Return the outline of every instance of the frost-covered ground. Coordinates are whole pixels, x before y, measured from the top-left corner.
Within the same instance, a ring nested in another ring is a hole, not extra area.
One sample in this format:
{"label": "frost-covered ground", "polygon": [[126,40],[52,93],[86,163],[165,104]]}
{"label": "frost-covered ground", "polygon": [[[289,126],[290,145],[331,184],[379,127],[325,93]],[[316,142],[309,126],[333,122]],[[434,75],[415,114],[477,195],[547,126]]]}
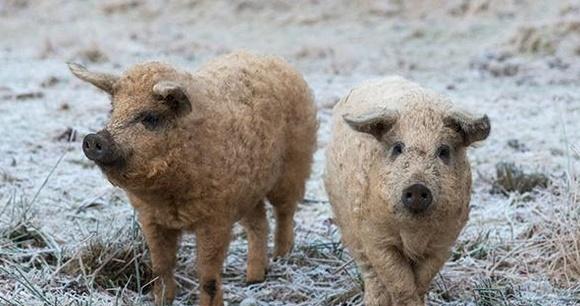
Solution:
{"label": "frost-covered ground", "polygon": [[[100,129],[108,118],[109,104],[105,95],[73,78],[64,62],[77,61],[96,69],[119,72],[134,63],[157,58],[193,70],[209,58],[240,48],[281,55],[302,71],[316,94],[320,117],[319,148],[305,201],[296,217],[297,242],[292,256],[272,263],[267,282],[246,287],[243,280],[246,252],[244,235],[238,227],[224,271],[225,297],[230,305],[339,305],[360,304],[361,282],[349,255],[341,247],[322,185],[323,151],[329,137],[328,117],[335,102],[361,80],[398,73],[451,96],[461,107],[491,116],[493,131],[487,142],[471,151],[475,181],[470,222],[459,239],[452,258],[434,282],[429,297],[429,305],[578,305],[580,301],[580,189],[577,176],[580,165],[580,4],[576,1],[525,0],[375,1],[280,1],[239,0],[233,1],[146,1],[0,0],[0,305],[142,305],[148,298],[148,260],[132,210],[122,192],[111,186],[81,152],[80,142],[84,134]],[[553,183],[530,192],[491,192],[499,162],[513,162],[526,171],[546,174]],[[181,291],[176,305],[195,305],[196,282],[194,260],[195,239],[189,235],[182,243],[177,271]]]}

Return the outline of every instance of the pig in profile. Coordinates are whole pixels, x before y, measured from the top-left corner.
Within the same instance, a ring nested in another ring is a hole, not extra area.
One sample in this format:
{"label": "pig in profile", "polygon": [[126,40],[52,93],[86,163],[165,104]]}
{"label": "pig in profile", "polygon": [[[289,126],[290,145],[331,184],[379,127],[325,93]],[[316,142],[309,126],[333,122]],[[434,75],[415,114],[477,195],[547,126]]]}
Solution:
{"label": "pig in profile", "polygon": [[486,139],[490,131],[490,124],[487,116],[476,118],[459,111],[444,97],[400,77],[391,77],[378,81],[368,82],[354,89],[334,107],[332,137],[327,150],[325,184],[337,223],[341,229],[342,239],[356,261],[364,279],[365,287],[364,301],[367,306],[416,306],[425,304],[424,297],[432,280],[449,256],[450,249],[468,218],[471,184],[471,173],[466,150],[472,143]]}
{"label": "pig in profile", "polygon": [[230,240],[232,225],[239,220],[247,232],[248,246],[247,282],[263,282],[267,266],[267,248],[268,226],[264,202],[267,198],[273,206],[276,222],[274,257],[286,255],[293,245],[293,218],[297,203],[302,199],[315,148],[316,111],[311,92],[301,75],[281,59],[238,52],[214,60],[194,73],[181,72],[165,64],[150,62],[134,66],[121,76],[92,72],[79,65],[70,64],[72,74],[111,94],[113,111],[106,128],[95,134],[87,135],[83,142],[83,149],[88,158],[95,161],[110,181],[125,190],[137,211],[151,255],[153,271],[157,279],[154,285],[155,304],[171,303],[175,295],[176,285],[173,277],[179,237],[183,231],[194,231],[197,238],[197,257],[201,305],[223,305],[220,273]]}

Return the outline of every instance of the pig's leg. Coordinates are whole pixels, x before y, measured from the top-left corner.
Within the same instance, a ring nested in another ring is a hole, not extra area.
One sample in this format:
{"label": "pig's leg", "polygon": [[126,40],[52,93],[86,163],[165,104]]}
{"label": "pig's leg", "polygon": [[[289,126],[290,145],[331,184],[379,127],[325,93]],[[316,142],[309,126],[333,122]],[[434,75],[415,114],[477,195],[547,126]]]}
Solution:
{"label": "pig's leg", "polygon": [[372,266],[377,272],[377,277],[390,294],[394,305],[405,306],[424,306],[423,298],[418,294],[417,289],[414,272],[409,262],[398,249],[392,246],[385,245],[381,238],[377,238],[367,237],[370,239],[364,240],[366,254]]}
{"label": "pig's leg", "polygon": [[257,206],[241,219],[241,224],[246,230],[248,242],[248,254],[247,273],[246,277],[248,283],[255,283],[264,281],[268,262],[267,253],[268,225],[264,202],[260,201]]}
{"label": "pig's leg", "polygon": [[292,250],[294,241],[294,222],[293,218],[296,207],[296,202],[294,203],[288,203],[288,205],[283,207],[279,207],[275,208],[276,223],[275,242],[275,246],[273,256],[278,257],[285,256]]}
{"label": "pig's leg", "polygon": [[364,305],[369,306],[392,306],[391,299],[389,293],[376,277],[376,275],[372,276],[363,276],[365,289],[364,296]]}
{"label": "pig's leg", "polygon": [[274,208],[274,212],[276,220],[276,228],[274,238],[274,257],[279,257],[287,255],[292,249],[294,241],[294,222],[293,218],[298,203],[303,195],[303,182],[302,186],[297,182],[292,179],[292,174],[287,173],[285,179],[278,183],[278,184],[272,192],[267,195]]}
{"label": "pig's leg", "polygon": [[154,283],[154,293],[156,305],[170,305],[175,297],[176,284],[173,276],[176,259],[179,237],[181,232],[177,230],[168,229],[157,224],[146,218],[141,218],[143,232],[145,237],[150,251],[154,276],[158,278]]}
{"label": "pig's leg", "polygon": [[281,170],[281,175],[274,187],[267,195],[268,200],[273,204],[276,221],[274,257],[286,256],[292,249],[294,242],[294,215],[297,205],[303,198],[305,190],[305,183],[309,176],[312,159],[312,151],[308,149],[309,143],[304,144],[304,139],[311,139],[311,131],[305,126],[306,130],[299,127],[291,129],[291,135],[289,136],[287,152],[286,151],[285,162]]}
{"label": "pig's leg", "polygon": [[275,193],[270,193],[268,197],[274,208],[274,212],[276,220],[276,228],[274,238],[274,257],[279,257],[287,255],[292,250],[294,239],[294,222],[293,218],[296,208],[298,199],[295,192],[291,192],[287,189],[279,187]]}
{"label": "pig's leg", "polygon": [[377,273],[371,265],[365,255],[359,252],[354,252],[356,261],[360,271],[363,277],[364,283],[364,305],[369,306],[392,306],[390,295],[378,278]]}
{"label": "pig's leg", "polygon": [[449,256],[449,251],[443,251],[441,252],[432,254],[421,261],[417,262],[414,266],[414,269],[418,293],[424,297],[428,290],[432,280],[440,270],[446,261]]}
{"label": "pig's leg", "polygon": [[200,301],[200,306],[222,306],[223,302],[221,278],[221,272],[223,264],[229,244],[231,236],[231,225],[220,224],[219,220],[207,222],[206,225],[196,230],[197,244],[197,259],[200,288],[201,288]]}

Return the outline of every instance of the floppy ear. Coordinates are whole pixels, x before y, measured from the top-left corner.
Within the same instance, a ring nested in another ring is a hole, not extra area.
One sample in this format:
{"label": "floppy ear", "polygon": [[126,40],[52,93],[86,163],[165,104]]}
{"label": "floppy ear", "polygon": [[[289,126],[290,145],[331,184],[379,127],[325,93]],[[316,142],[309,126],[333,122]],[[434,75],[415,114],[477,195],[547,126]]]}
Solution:
{"label": "floppy ear", "polygon": [[98,88],[112,95],[113,93],[113,85],[118,81],[119,77],[111,74],[94,72],[88,71],[84,66],[74,63],[68,63],[68,66],[71,72],[77,77],[82,80],[92,84]]}
{"label": "floppy ear", "polygon": [[379,140],[381,140],[382,136],[394,126],[398,119],[398,112],[386,109],[376,109],[360,115],[344,114],[343,118],[348,125],[353,129],[359,132],[367,133],[372,135]]}
{"label": "floppy ear", "polygon": [[175,112],[177,116],[182,116],[187,114],[191,112],[192,108],[190,100],[186,91],[182,86],[174,82],[168,81],[161,81],[154,85],[153,90],[155,96],[169,107]]}
{"label": "floppy ear", "polygon": [[447,127],[451,128],[460,134],[463,140],[463,145],[468,146],[475,142],[485,140],[489,136],[490,132],[490,121],[487,115],[483,115],[482,117],[478,118],[474,118],[464,113],[458,112],[454,112],[444,119],[444,123]]}

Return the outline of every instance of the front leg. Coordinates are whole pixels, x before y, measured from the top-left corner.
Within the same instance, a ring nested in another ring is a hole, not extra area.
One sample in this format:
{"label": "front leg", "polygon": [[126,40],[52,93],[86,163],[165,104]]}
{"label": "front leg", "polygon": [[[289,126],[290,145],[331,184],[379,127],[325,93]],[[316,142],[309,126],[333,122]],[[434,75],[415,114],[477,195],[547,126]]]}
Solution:
{"label": "front leg", "polygon": [[420,261],[417,262],[414,266],[414,273],[415,275],[418,293],[422,296],[425,296],[430,286],[432,280],[440,270],[446,261],[449,255],[449,251],[441,251],[443,252],[434,253]]}
{"label": "front leg", "polygon": [[151,256],[153,275],[157,278],[154,283],[154,289],[155,305],[171,305],[175,295],[176,284],[173,276],[176,259],[179,237],[182,232],[178,230],[168,229],[157,224],[151,218],[145,217],[141,217],[141,222],[144,235],[146,239]]}
{"label": "front leg", "polygon": [[223,299],[221,285],[221,272],[223,264],[227,251],[231,237],[231,225],[226,225],[215,222],[208,222],[207,225],[196,230],[197,242],[197,259],[200,289],[201,287],[200,302],[200,306],[223,306]]}
{"label": "front leg", "polygon": [[425,306],[423,299],[418,295],[414,272],[408,259],[394,246],[386,246],[380,241],[375,241],[371,238],[364,242],[367,256],[374,270],[375,269],[377,278],[390,294],[393,305],[404,306]]}
{"label": "front leg", "polygon": [[361,261],[359,259],[358,265],[364,280],[364,306],[393,306],[391,299],[390,293],[385,289],[385,287],[379,279],[377,274],[373,267],[367,262]]}

